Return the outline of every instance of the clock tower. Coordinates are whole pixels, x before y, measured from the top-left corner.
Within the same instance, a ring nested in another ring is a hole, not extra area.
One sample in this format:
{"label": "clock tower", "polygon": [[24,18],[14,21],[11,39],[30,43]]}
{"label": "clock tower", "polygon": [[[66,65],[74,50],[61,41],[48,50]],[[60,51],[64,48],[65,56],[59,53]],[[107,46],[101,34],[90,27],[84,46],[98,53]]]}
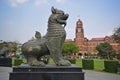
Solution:
{"label": "clock tower", "polygon": [[79,19],[76,24],[75,34],[76,38],[75,39],[75,43],[79,46],[80,52],[80,53],[84,54],[85,49],[83,48],[85,48],[85,44],[83,43],[85,43],[84,38],[84,33],[83,24],[81,20]]}

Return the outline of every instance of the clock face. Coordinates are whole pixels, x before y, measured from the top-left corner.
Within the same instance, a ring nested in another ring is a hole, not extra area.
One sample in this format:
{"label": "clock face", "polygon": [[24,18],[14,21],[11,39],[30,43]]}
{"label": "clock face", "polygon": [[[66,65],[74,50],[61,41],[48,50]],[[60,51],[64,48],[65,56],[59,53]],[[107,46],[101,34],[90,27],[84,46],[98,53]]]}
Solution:
{"label": "clock face", "polygon": [[81,32],[81,29],[79,27],[78,32]]}
{"label": "clock face", "polygon": [[79,21],[78,24],[81,24]]}

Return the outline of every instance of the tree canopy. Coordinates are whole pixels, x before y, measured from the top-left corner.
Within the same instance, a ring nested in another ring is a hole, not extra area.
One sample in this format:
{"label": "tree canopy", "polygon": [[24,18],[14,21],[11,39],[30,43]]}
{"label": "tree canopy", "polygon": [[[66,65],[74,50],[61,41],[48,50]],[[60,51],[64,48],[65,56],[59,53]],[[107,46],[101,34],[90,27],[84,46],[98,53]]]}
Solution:
{"label": "tree canopy", "polygon": [[112,47],[109,43],[105,42],[106,43],[100,43],[96,48],[98,51],[100,56],[104,58],[111,59],[112,59],[113,48]]}
{"label": "tree canopy", "polygon": [[116,42],[120,44],[120,27],[119,27],[115,29],[113,36],[113,38],[115,41]]}
{"label": "tree canopy", "polygon": [[4,43],[0,43],[0,49],[3,49],[1,48],[5,46],[3,45],[7,45],[8,51],[10,52],[14,52],[18,49],[17,48],[18,43],[14,42],[2,42]]}
{"label": "tree canopy", "polygon": [[75,53],[79,52],[79,47],[74,43],[64,43],[62,47],[63,54],[64,53],[68,54]]}

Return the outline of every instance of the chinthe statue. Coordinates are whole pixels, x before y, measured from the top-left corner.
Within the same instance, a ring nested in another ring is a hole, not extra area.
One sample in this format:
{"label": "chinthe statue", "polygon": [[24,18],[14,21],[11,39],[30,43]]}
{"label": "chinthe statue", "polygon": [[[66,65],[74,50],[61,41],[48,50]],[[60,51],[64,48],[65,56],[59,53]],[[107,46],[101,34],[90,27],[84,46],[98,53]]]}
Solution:
{"label": "chinthe statue", "polygon": [[43,37],[40,36],[42,35],[38,32],[37,31],[35,35],[36,39],[32,40],[31,40],[27,42],[22,45],[22,53],[26,56],[27,62],[28,65],[33,66],[43,66],[45,65],[43,61],[39,60],[42,56],[48,55],[52,56],[51,57],[54,61],[57,66],[70,66],[71,64],[68,60],[64,60],[62,54],[62,45],[66,37],[66,32],[64,28],[65,28],[66,24],[66,20],[67,20],[69,15],[64,13],[64,11],[56,9],[53,6],[51,9],[52,14],[50,16],[48,20],[48,25],[47,34]]}

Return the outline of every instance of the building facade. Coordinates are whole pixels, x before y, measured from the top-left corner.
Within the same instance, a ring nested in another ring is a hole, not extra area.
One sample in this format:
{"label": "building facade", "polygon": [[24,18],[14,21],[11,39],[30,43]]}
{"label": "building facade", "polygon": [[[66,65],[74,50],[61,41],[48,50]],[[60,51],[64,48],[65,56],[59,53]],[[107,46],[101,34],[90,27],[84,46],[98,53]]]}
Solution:
{"label": "building facade", "polygon": [[74,42],[79,46],[80,52],[78,52],[84,55],[87,54],[96,54],[99,52],[96,50],[96,46],[100,44],[101,43],[107,42],[111,44],[110,45],[114,48],[113,49],[117,51],[117,52],[120,51],[120,44],[114,42],[112,36],[107,36],[99,38],[93,38],[90,40],[88,40],[88,39],[84,37],[84,30],[83,23],[80,19],[76,22],[75,35],[75,40],[74,38],[75,41]]}

